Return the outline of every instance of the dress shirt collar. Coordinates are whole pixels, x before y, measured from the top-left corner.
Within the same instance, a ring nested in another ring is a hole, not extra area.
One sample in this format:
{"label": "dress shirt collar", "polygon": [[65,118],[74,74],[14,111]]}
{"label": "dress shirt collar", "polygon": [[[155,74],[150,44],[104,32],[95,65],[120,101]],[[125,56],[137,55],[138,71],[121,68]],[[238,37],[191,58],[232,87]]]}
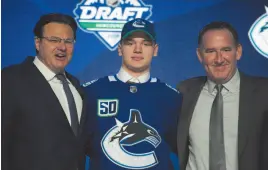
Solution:
{"label": "dress shirt collar", "polygon": [[[50,81],[54,79],[55,80],[60,81],[56,78],[55,77],[56,74],[47,67],[40,59],[36,56],[33,62],[38,69],[40,71],[47,81]],[[65,73],[64,74],[65,76]]]}
{"label": "dress shirt collar", "polygon": [[121,67],[117,75],[117,78],[121,81],[125,83],[128,81],[130,81],[136,83],[143,83],[147,82],[150,78],[150,72],[147,72],[143,74],[138,77],[134,77],[132,76],[126,71]]}
{"label": "dress shirt collar", "polygon": [[[227,82],[223,84],[224,89],[225,89],[229,92],[234,93],[238,91],[239,91],[240,85],[240,75],[238,70],[237,68],[236,72],[232,78]],[[209,93],[212,94],[214,90],[216,83],[208,79],[208,80],[205,85],[205,88],[208,89]]]}

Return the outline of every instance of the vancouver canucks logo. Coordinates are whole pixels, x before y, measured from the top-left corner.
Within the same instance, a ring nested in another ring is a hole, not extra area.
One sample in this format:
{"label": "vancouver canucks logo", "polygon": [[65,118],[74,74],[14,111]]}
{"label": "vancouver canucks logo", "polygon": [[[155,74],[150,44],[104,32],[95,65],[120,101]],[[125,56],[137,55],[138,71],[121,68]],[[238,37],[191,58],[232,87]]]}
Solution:
{"label": "vancouver canucks logo", "polygon": [[145,22],[144,22],[140,20],[136,21],[132,24],[132,25],[137,28],[144,28],[145,26]]}
{"label": "vancouver canucks logo", "polygon": [[148,142],[156,148],[161,142],[161,138],[156,130],[148,124],[144,123],[142,119],[141,114],[138,110],[130,109],[130,116],[128,121],[124,123],[120,122],[119,120],[115,119],[116,125],[109,130],[104,136],[101,142],[102,149],[107,158],[117,165],[124,168],[133,169],[143,169],[155,166],[158,162],[157,158],[154,151],[149,152],[145,153],[133,153],[126,150],[123,146],[133,146],[138,144],[142,142]]}
{"label": "vancouver canucks logo", "polygon": [[248,34],[251,42],[255,49],[262,55],[267,58],[268,58],[268,7],[265,7],[266,13],[259,17],[254,23],[251,27]]}
{"label": "vancouver canucks logo", "polygon": [[85,32],[94,34],[107,48],[111,50],[115,50],[121,38],[121,31],[125,23],[135,18],[140,18],[149,19],[152,14],[152,6],[144,4],[143,0],[84,0],[77,5],[73,12],[74,12],[79,28]]}

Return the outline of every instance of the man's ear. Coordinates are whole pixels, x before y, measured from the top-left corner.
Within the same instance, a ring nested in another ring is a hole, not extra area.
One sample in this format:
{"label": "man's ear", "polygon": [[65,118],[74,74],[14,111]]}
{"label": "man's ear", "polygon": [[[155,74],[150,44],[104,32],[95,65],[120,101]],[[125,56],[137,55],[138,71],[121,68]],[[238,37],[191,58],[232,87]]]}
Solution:
{"label": "man's ear", "polygon": [[122,56],[122,48],[121,41],[118,46],[118,55],[121,56]]}
{"label": "man's ear", "polygon": [[40,38],[39,38],[35,36],[34,38],[35,46],[36,50],[39,51],[40,47],[40,42],[41,44],[40,40],[41,42]]}
{"label": "man's ear", "polygon": [[203,60],[201,48],[197,48],[196,51],[197,56],[200,63],[202,64],[203,62]]}
{"label": "man's ear", "polygon": [[155,44],[153,55],[155,58],[158,54],[158,50],[159,48],[158,44]]}
{"label": "man's ear", "polygon": [[238,44],[236,54],[236,60],[240,60],[242,55],[242,45],[240,44]]}

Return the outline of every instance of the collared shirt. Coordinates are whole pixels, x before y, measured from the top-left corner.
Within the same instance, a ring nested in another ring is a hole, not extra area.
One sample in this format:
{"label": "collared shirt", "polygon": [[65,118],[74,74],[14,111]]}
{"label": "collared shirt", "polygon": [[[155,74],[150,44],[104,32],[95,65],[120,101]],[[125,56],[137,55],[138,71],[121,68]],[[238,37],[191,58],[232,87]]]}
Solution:
{"label": "collared shirt", "polygon": [[117,75],[117,78],[123,82],[125,83],[129,81],[135,83],[143,83],[147,82],[150,78],[150,72],[147,72],[143,74],[138,77],[134,77],[132,76],[126,71],[121,67]]}
{"label": "collared shirt", "polygon": [[[208,80],[204,86],[201,92],[192,116],[189,132],[189,157],[187,166],[185,170],[209,170],[209,126],[211,110],[213,101],[216,96],[217,91],[215,88],[215,83],[209,80]],[[227,83],[223,84],[222,94],[223,96],[223,116],[224,136],[224,140],[226,159],[226,166],[227,170],[238,170],[238,126],[239,104],[240,78],[239,73],[237,70],[235,74]]]}
{"label": "collared shirt", "polygon": [[[71,122],[70,114],[67,98],[64,91],[62,82],[55,77],[56,74],[52,71],[41,61],[36,56],[33,62],[35,65],[45,78],[47,80],[55,94],[59,101],[64,111],[69,122],[70,124]],[[77,110],[78,116],[78,120],[80,121],[82,109],[82,99],[80,95],[76,89],[67,78],[68,83],[69,81],[69,86],[74,97],[75,102]]]}

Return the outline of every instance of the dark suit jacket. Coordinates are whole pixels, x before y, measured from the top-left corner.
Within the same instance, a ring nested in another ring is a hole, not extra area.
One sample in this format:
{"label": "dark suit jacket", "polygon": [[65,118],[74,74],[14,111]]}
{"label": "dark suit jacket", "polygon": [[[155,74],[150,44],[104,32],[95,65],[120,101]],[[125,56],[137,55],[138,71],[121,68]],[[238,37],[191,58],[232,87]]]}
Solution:
{"label": "dark suit jacket", "polygon": [[[268,168],[268,110],[267,110],[265,115],[264,116],[264,122],[262,134],[262,139],[260,153],[261,151],[261,159],[260,157],[261,162],[261,166],[260,170],[267,170]],[[268,95],[267,98],[268,100]]]}
{"label": "dark suit jacket", "polygon": [[68,78],[76,88],[80,94],[83,101],[83,107],[78,136],[75,136],[70,126],[66,116],[57,98],[48,82],[33,63],[33,57],[29,57],[21,64],[8,67],[2,70],[2,170],[71,170],[84,169],[84,134],[83,127],[86,119],[84,95],[77,79],[67,73]]}
{"label": "dark suit jacket", "polygon": [[[267,115],[268,107],[268,79],[248,76],[240,72],[240,84],[239,111],[238,134],[238,160],[239,170],[259,170],[260,166],[260,144],[263,139],[261,134],[264,124],[264,115],[268,116]],[[191,79],[187,80],[178,85],[178,89],[183,95],[183,100],[181,112],[179,121],[178,130],[178,136],[177,143],[179,158],[180,166],[181,170],[185,170],[188,161],[189,151],[188,147],[189,141],[189,128],[192,116],[197,100],[204,85],[206,81],[206,77],[198,77]],[[268,166],[265,165],[267,170]]]}

